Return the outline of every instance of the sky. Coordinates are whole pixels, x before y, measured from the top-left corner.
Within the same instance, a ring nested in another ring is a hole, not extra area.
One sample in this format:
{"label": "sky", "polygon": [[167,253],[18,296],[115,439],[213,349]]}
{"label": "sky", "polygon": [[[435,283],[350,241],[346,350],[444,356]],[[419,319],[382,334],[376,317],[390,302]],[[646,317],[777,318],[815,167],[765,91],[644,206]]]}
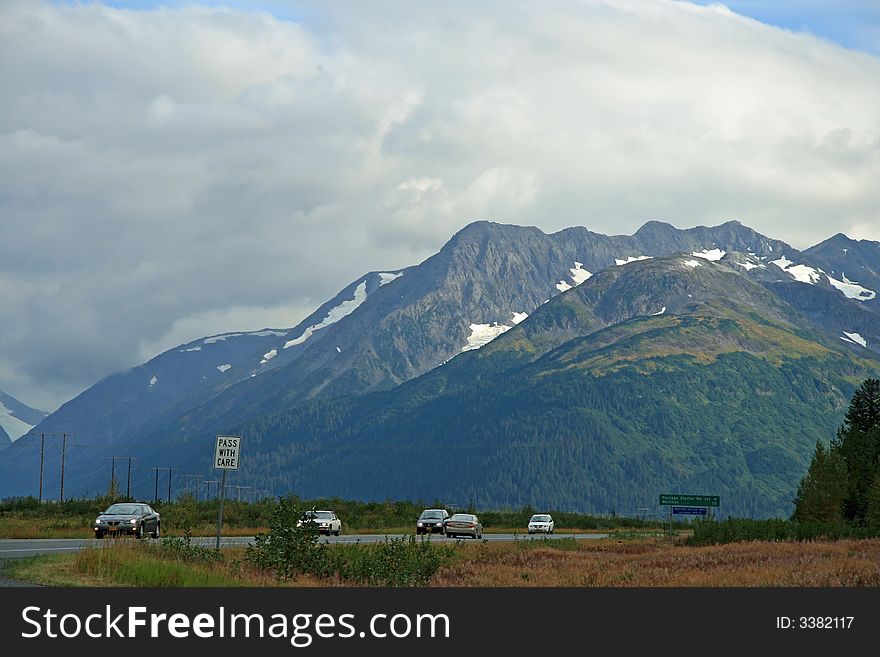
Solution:
{"label": "sky", "polygon": [[648,220],[664,220],[680,228],[735,220],[803,249],[841,231],[857,239],[880,239],[880,2],[693,2],[654,0],[375,2],[178,2],[0,1],[0,380],[0,389],[32,406],[49,411],[111,373],[133,367],[178,344],[214,333],[292,326],[365,271],[396,269],[423,261],[470,221],[486,219],[555,231],[578,224],[606,234],[630,234]]}

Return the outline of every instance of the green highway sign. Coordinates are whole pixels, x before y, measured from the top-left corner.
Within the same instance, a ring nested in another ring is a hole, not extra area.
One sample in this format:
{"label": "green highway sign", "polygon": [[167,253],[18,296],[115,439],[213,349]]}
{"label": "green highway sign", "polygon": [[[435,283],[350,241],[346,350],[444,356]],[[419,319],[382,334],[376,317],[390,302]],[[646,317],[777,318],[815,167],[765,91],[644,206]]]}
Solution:
{"label": "green highway sign", "polygon": [[660,494],[659,499],[660,506],[669,505],[681,506],[704,507],[718,507],[720,504],[720,496],[706,495],[668,494]]}

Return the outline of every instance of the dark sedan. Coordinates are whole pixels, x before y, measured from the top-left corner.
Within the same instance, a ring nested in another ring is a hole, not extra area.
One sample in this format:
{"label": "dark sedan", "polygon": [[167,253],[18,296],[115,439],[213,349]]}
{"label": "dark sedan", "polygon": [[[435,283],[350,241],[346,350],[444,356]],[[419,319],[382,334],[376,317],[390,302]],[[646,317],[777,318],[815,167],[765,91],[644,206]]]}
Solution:
{"label": "dark sedan", "polygon": [[446,524],[450,514],[444,509],[426,509],[421,514],[416,525],[416,534],[433,533],[445,534],[446,530]]}
{"label": "dark sedan", "polygon": [[97,516],[92,527],[96,538],[100,539],[107,535],[132,535],[138,538],[142,538],[148,533],[153,538],[160,538],[160,515],[146,503],[116,503]]}

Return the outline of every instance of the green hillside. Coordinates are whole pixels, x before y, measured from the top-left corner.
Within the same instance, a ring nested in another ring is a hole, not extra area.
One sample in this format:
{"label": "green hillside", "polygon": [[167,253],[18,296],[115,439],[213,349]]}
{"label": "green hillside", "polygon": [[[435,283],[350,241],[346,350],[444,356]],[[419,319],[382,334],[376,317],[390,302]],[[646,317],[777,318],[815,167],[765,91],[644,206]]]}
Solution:
{"label": "green hillside", "polygon": [[[660,492],[721,494],[721,513],[760,516],[787,514],[817,440],[826,442],[833,436],[852,393],[863,379],[880,373],[880,364],[825,341],[776,296],[723,266],[682,267],[679,257],[619,267],[545,304],[526,321],[478,351],[461,354],[447,364],[393,390],[361,397],[317,402],[289,412],[262,417],[240,427],[250,454],[245,475],[274,490],[293,490],[304,495],[362,498],[444,499],[452,503],[496,507],[529,505],[601,513],[634,513],[645,506],[654,509]],[[646,312],[656,299],[675,308],[677,314]]]}

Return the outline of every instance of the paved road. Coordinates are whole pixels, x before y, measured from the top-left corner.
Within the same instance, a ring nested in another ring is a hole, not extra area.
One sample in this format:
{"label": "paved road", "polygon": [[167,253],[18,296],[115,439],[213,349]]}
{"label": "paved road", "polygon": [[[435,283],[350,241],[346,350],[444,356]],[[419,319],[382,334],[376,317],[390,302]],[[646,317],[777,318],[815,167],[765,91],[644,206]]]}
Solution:
{"label": "paved road", "polygon": [[[95,547],[114,543],[114,539],[97,540],[93,539],[0,539],[0,559],[20,558],[43,554],[75,552],[89,546]],[[332,544],[341,543],[373,543],[385,540],[386,534],[344,534],[338,537],[321,537]],[[253,537],[222,537],[220,546],[244,546],[253,542]],[[599,539],[607,537],[607,534],[554,534],[551,538]],[[489,541],[514,541],[514,534],[487,534],[483,538]],[[216,538],[208,537],[197,537],[192,539],[195,544],[211,547],[215,546]],[[434,534],[431,540],[443,543],[451,543],[457,540]],[[518,540],[531,540],[536,537],[517,535]],[[473,539],[460,539],[468,542]],[[392,535],[398,538],[402,535]],[[538,541],[544,537],[537,537]]]}

